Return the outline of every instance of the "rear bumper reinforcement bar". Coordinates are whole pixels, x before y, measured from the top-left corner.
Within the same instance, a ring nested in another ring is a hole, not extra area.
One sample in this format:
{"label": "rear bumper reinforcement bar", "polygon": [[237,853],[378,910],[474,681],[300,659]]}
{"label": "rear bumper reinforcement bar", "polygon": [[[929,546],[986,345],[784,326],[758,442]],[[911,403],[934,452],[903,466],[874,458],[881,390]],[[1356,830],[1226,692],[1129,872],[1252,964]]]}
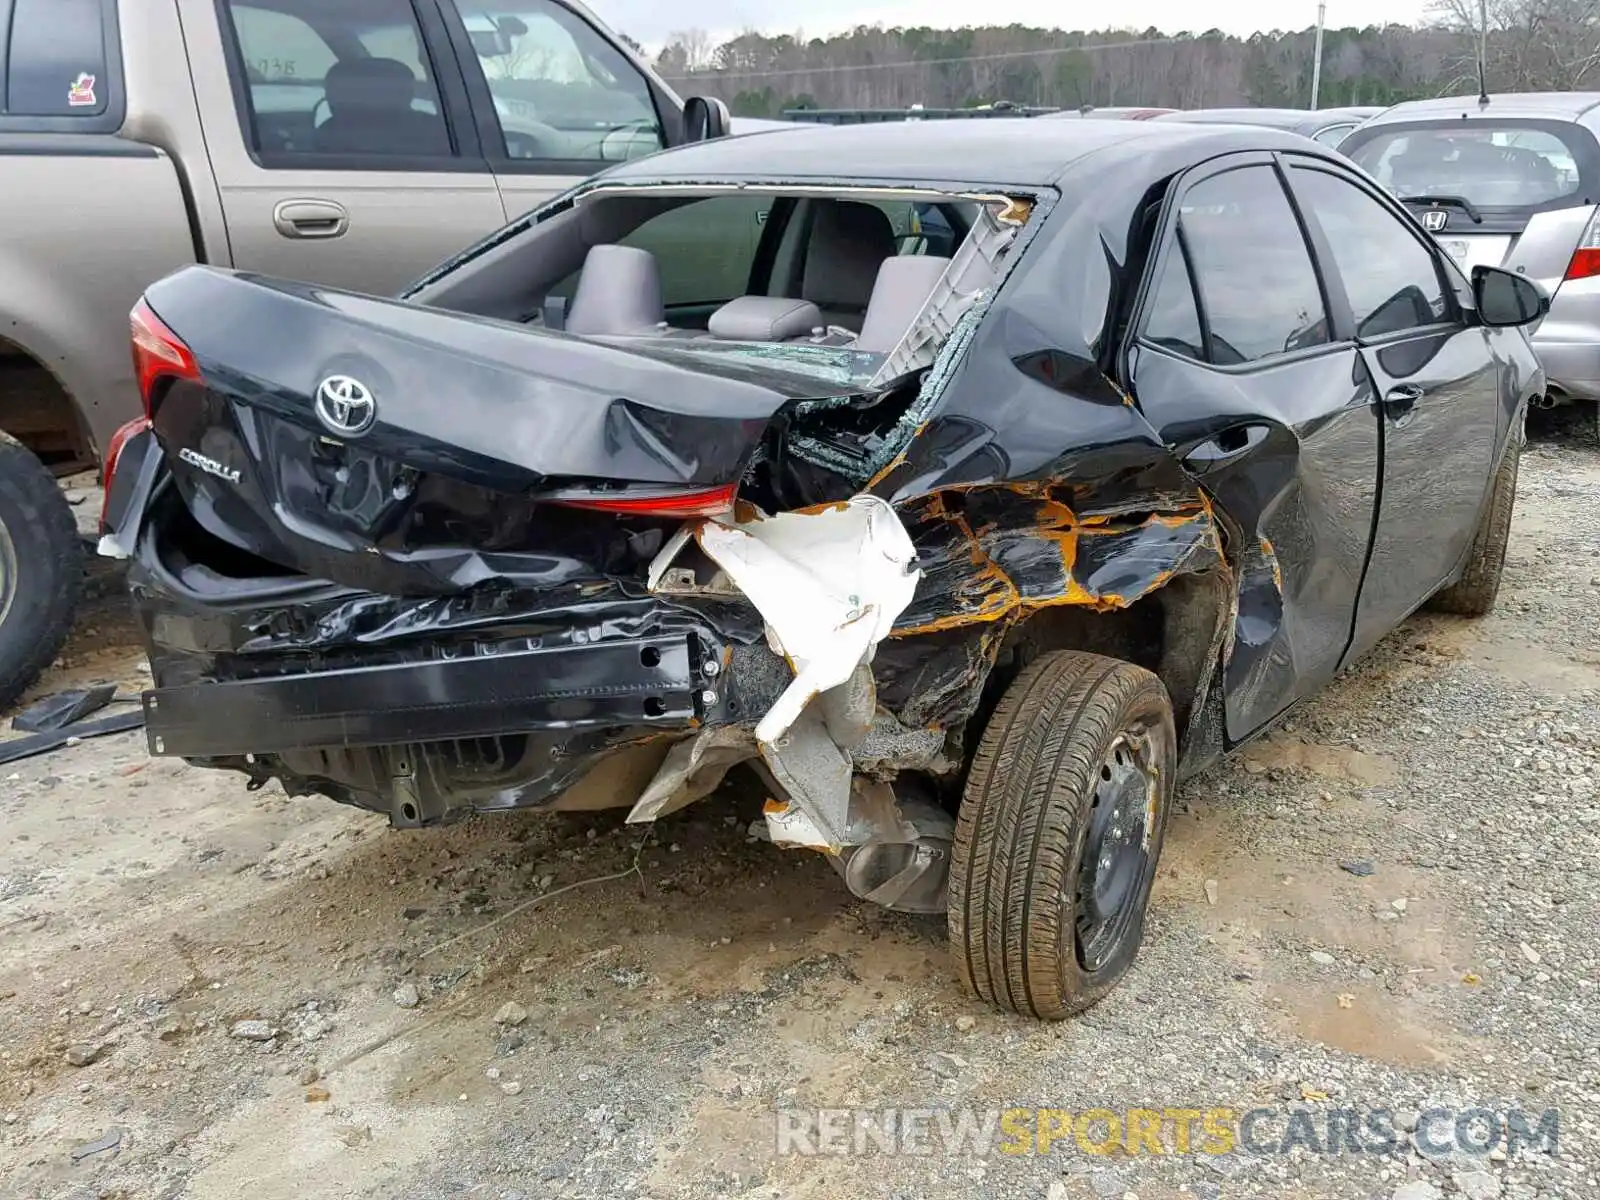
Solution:
{"label": "rear bumper reinforcement bar", "polygon": [[246,680],[201,683],[147,691],[142,697],[151,754],[184,757],[217,757],[342,746],[366,746],[466,738],[549,729],[580,729],[606,725],[683,727],[698,715],[689,634],[573,647],[509,651],[465,658],[355,668]]}

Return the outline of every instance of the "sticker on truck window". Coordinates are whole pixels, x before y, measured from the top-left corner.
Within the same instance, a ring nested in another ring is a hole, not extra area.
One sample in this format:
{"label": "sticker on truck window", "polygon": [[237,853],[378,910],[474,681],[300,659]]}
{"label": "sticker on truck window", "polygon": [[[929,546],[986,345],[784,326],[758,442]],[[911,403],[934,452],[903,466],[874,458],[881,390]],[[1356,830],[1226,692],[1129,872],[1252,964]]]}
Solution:
{"label": "sticker on truck window", "polygon": [[68,100],[69,106],[74,107],[95,106],[97,102],[95,90],[96,76],[92,74],[82,73],[69,85]]}

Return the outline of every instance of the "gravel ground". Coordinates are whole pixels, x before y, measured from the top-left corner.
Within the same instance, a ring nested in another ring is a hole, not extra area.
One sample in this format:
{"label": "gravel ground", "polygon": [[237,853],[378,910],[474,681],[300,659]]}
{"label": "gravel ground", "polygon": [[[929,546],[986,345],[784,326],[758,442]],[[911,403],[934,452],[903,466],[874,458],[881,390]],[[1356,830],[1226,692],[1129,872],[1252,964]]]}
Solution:
{"label": "gravel ground", "polygon": [[[1546,1200],[1600,1195],[1600,1014],[1594,996],[1600,920],[1600,510],[1600,454],[1555,442],[1529,448],[1500,609],[1483,622],[1417,617],[1266,741],[1182,789],[1141,959],[1124,985],[1082,1019],[1049,1027],[979,1009],[953,983],[940,922],[893,916],[851,900],[825,863],[747,840],[758,797],[729,793],[662,824],[645,845],[616,818],[516,815],[418,834],[390,833],[381,819],[144,756],[138,735],[103,739],[5,769],[0,804],[0,1195],[88,1197],[726,1197],[1283,1197]],[[1007,1109],[1268,1109],[1246,1154],[1177,1153],[1169,1126],[1162,1153],[1087,1154],[1069,1134],[1046,1155],[962,1152],[936,1133],[925,1155],[778,1156],[776,1112],[838,1107],[944,1110],[946,1121]],[[1478,1156],[1407,1129],[1432,1107],[1559,1114],[1559,1150],[1531,1144]],[[50,687],[95,678],[143,679],[118,602],[109,599],[87,615]],[[1291,1129],[1320,1141],[1343,1109],[1366,1111],[1395,1144],[1387,1153],[1280,1151]]]}

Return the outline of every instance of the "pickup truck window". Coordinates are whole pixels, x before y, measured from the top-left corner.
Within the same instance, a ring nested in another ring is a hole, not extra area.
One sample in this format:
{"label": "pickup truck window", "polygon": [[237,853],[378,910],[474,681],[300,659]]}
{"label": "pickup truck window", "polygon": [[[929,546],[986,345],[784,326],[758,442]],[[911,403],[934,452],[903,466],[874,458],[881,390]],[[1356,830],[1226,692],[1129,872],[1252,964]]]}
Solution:
{"label": "pickup truck window", "polygon": [[664,145],[661,121],[645,77],[624,53],[569,9],[546,0],[497,0],[487,5],[475,0],[447,0],[458,11],[491,95],[506,159],[533,164],[541,160],[602,163],[622,161],[657,151]]}
{"label": "pickup truck window", "polygon": [[225,0],[246,81],[252,137],[263,165],[271,168],[275,155],[383,155],[409,158],[451,156],[455,149],[411,0]]}
{"label": "pickup truck window", "polygon": [[[111,86],[107,76],[106,4],[101,0],[15,0],[11,15],[7,69],[0,72],[5,84],[3,109],[7,115],[46,117],[93,117],[106,113]],[[0,16],[8,5],[0,2]]]}

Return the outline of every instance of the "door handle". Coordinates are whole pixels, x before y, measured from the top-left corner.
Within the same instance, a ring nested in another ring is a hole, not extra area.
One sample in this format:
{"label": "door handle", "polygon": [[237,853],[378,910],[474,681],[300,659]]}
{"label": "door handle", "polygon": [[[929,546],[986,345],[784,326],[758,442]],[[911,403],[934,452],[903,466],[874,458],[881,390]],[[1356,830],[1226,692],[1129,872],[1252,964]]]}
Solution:
{"label": "door handle", "polygon": [[1396,385],[1388,390],[1383,397],[1382,406],[1384,415],[1398,427],[1408,424],[1415,415],[1415,406],[1424,394],[1424,388],[1414,384]]}
{"label": "door handle", "polygon": [[349,213],[343,206],[333,201],[310,199],[296,199],[279,202],[273,210],[273,224],[281,236],[299,239],[321,239],[341,237],[349,228]]}
{"label": "door handle", "polygon": [[1216,469],[1240,458],[1256,448],[1266,438],[1270,427],[1264,424],[1247,424],[1230,427],[1194,447],[1183,458],[1184,465],[1196,473],[1202,473]]}

